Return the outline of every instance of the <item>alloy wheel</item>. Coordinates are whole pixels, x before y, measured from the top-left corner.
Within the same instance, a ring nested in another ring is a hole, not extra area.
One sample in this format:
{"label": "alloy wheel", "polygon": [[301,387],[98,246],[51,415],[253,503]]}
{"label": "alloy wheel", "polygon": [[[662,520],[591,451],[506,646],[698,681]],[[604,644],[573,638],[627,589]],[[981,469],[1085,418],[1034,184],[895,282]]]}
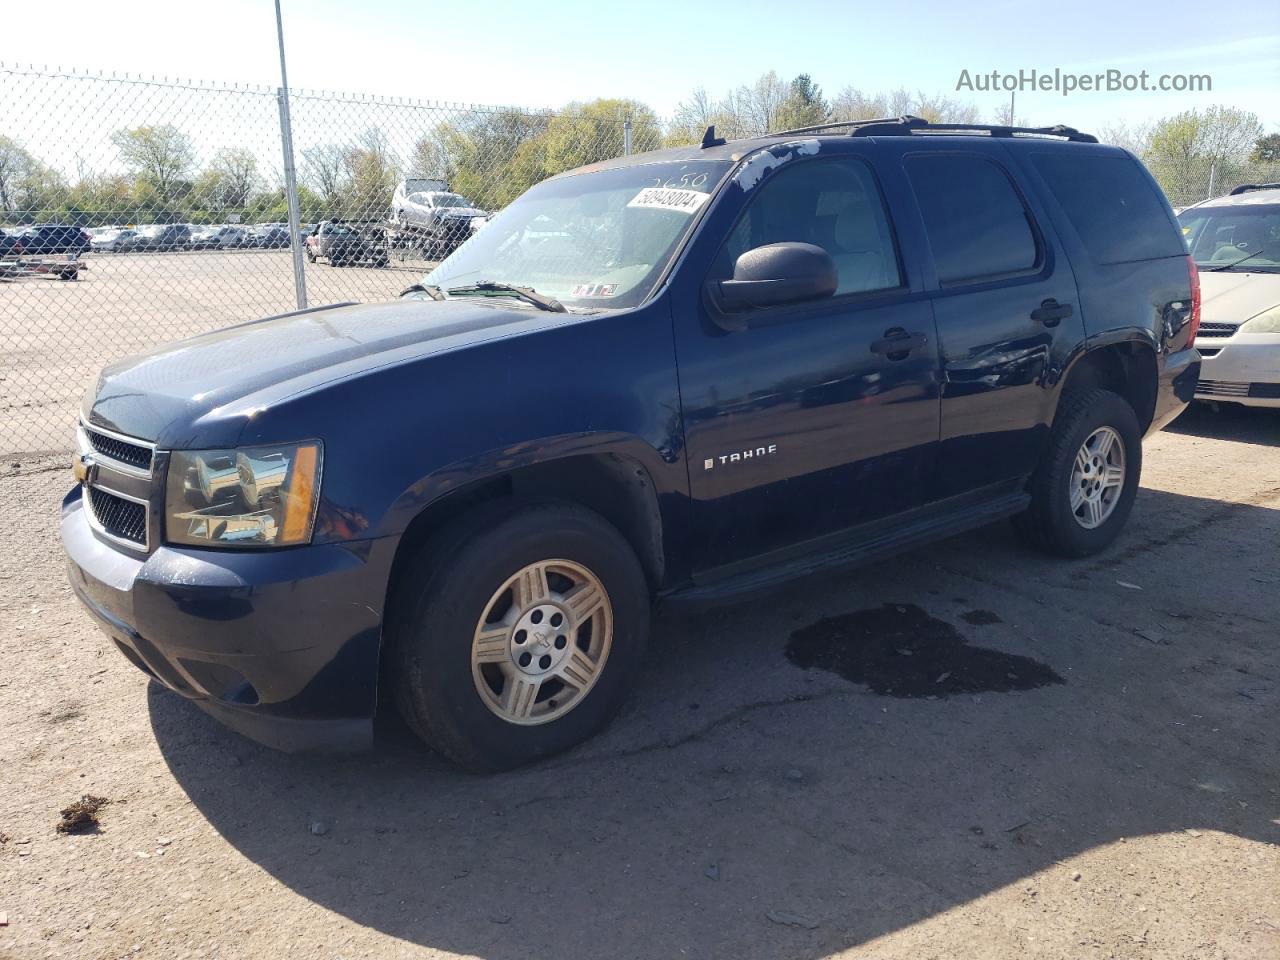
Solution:
{"label": "alloy wheel", "polygon": [[1102,525],[1111,516],[1120,500],[1124,487],[1126,475],[1124,442],[1116,430],[1108,426],[1102,426],[1093,431],[1081,446],[1073,462],[1069,488],[1071,510],[1076,521],[1085,529],[1094,529]]}
{"label": "alloy wheel", "polygon": [[516,725],[535,725],[559,719],[583,701],[603,671],[613,640],[613,611],[607,592],[598,577],[582,565],[566,560],[552,559],[529,564],[513,575],[492,595],[474,631],[471,656],[473,678],[481,699],[496,716]]}

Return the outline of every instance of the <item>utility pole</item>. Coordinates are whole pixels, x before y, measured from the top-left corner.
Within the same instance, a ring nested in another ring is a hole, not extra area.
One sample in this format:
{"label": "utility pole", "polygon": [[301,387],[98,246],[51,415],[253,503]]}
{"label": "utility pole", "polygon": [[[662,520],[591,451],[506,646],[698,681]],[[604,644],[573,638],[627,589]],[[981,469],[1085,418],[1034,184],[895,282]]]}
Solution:
{"label": "utility pole", "polygon": [[287,200],[297,308],[301,310],[308,307],[303,257],[302,240],[300,234],[300,215],[291,129],[289,91],[287,79],[285,51],[280,0],[275,0],[275,6],[280,62],[281,84],[278,93],[286,196]]}

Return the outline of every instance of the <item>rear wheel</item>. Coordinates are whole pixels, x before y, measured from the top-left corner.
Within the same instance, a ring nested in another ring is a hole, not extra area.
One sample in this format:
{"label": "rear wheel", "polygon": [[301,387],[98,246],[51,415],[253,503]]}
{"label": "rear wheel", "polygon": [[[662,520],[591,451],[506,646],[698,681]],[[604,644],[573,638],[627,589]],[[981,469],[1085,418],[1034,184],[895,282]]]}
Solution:
{"label": "rear wheel", "polygon": [[506,769],[560,752],[594,734],[615,714],[638,674],[648,633],[649,601],[646,581],[634,553],[618,531],[596,514],[571,504],[505,502],[482,507],[432,539],[413,560],[397,587],[389,623],[398,707],[408,723],[427,743],[461,765],[478,770]]}
{"label": "rear wheel", "polygon": [[1109,391],[1097,389],[1063,398],[1046,450],[1028,488],[1033,500],[1027,511],[1015,518],[1015,526],[1027,541],[1048,552],[1067,557],[1084,557],[1103,550],[1119,535],[1130,514],[1140,479],[1142,453],[1140,428],[1134,411],[1123,398]]}

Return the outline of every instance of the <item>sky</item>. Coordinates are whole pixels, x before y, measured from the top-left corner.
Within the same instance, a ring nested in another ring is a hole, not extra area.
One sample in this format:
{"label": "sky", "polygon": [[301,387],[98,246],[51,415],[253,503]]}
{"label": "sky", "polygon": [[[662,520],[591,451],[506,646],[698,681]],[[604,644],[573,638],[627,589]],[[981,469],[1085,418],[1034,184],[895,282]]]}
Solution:
{"label": "sky", "polygon": [[[1280,131],[1280,2],[1235,6],[1230,16],[1209,12],[1202,0],[1076,1],[1039,7],[1030,0],[925,0],[913,3],[856,3],[833,0],[705,0],[676,4],[501,0],[456,4],[387,0],[282,0],[290,85],[297,88],[361,92],[424,100],[544,107],[603,96],[637,98],[666,116],[699,85],[715,97],[772,69],[786,79],[808,72],[829,96],[848,84],[867,92],[904,87],[972,102],[989,118],[1009,94],[956,91],[959,73],[1030,70],[1090,73],[1107,69],[1212,75],[1213,90],[1205,93],[1018,93],[1017,116],[1036,124],[1066,123],[1085,130],[1115,123],[1141,124],[1190,108],[1225,103],[1255,112],[1269,131]],[[59,0],[55,17],[43,3],[6,3],[0,40],[0,63],[111,71],[277,86],[280,78],[272,0]],[[0,90],[0,129],[6,110]]]}

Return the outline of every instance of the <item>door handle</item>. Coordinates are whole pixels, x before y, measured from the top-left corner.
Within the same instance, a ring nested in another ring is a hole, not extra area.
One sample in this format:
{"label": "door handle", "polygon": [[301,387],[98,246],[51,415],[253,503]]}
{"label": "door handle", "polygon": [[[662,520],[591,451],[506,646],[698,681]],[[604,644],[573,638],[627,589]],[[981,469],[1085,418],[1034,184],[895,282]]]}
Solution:
{"label": "door handle", "polygon": [[1030,315],[1031,319],[1042,323],[1047,327],[1054,327],[1063,319],[1071,316],[1073,312],[1072,304],[1061,304],[1051,298],[1043,301],[1038,308],[1034,309]]}
{"label": "door handle", "polygon": [[872,341],[870,347],[871,351],[880,354],[886,355],[891,359],[903,359],[912,351],[923,347],[927,342],[927,337],[922,334],[909,334],[898,327],[885,332],[885,337]]}

